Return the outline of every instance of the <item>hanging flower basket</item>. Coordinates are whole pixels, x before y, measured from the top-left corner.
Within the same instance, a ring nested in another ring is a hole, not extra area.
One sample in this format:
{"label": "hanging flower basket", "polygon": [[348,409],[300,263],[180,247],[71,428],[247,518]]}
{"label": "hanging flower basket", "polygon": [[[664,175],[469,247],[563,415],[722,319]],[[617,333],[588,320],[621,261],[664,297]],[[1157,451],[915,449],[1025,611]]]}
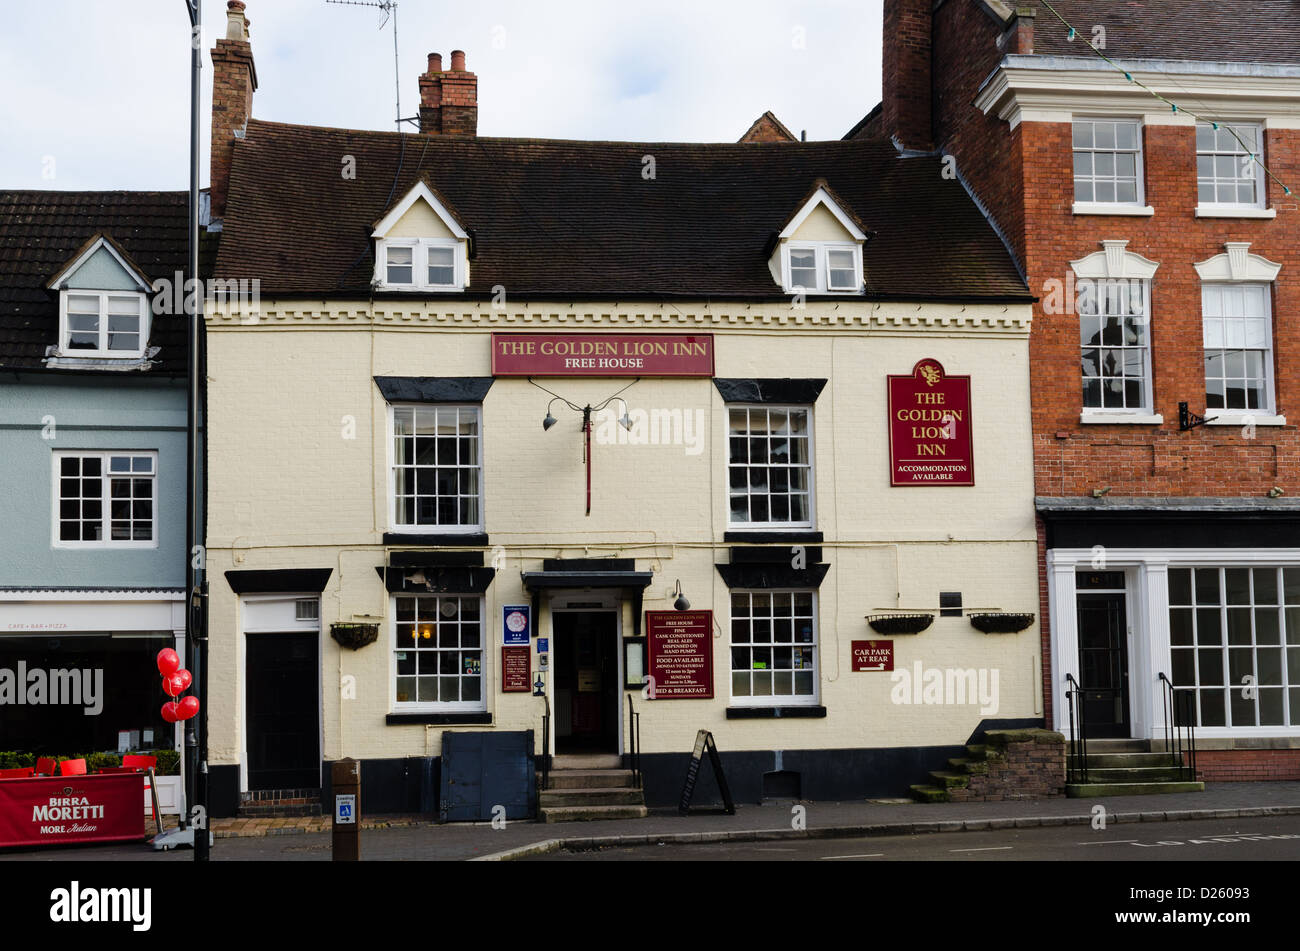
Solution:
{"label": "hanging flower basket", "polygon": [[934,619],[934,614],[897,614],[895,615],[876,615],[865,618],[872,629],[878,633],[888,635],[902,635],[917,634],[929,627]]}
{"label": "hanging flower basket", "polygon": [[380,626],[376,623],[359,623],[337,622],[331,624],[331,635],[341,646],[356,650],[377,640]]}
{"label": "hanging flower basket", "polygon": [[970,615],[969,620],[974,627],[986,634],[997,633],[1017,633],[1026,629],[1034,622],[1035,615],[1031,613],[988,613]]}

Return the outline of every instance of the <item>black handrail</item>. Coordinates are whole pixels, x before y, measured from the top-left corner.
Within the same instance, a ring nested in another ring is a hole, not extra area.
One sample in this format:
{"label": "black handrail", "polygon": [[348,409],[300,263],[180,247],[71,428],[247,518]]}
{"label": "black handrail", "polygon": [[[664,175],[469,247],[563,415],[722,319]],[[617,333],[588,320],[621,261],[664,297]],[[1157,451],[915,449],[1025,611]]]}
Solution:
{"label": "black handrail", "polygon": [[[1088,779],[1087,733],[1084,715],[1084,706],[1083,689],[1071,673],[1066,673],[1067,684],[1073,684],[1073,689],[1067,689],[1066,696],[1069,713],[1070,728],[1069,781],[1073,783],[1086,783]],[[1076,736],[1076,714],[1078,723],[1078,732]]]}
{"label": "black handrail", "polygon": [[1165,724],[1165,749],[1170,755],[1174,766],[1179,770],[1180,776],[1191,781],[1196,781],[1195,711],[1195,694],[1190,688],[1177,689],[1168,676],[1162,671],[1158,675],[1161,682]]}
{"label": "black handrail", "polygon": [[545,705],[544,710],[542,734],[542,773],[541,790],[549,789],[549,775],[551,767],[551,754],[550,729],[551,711],[548,697],[543,695]]}
{"label": "black handrail", "polygon": [[629,714],[629,728],[630,762],[633,774],[633,780],[636,788],[641,788],[642,784],[640,765],[640,714],[635,709],[632,696],[629,692],[626,696]]}

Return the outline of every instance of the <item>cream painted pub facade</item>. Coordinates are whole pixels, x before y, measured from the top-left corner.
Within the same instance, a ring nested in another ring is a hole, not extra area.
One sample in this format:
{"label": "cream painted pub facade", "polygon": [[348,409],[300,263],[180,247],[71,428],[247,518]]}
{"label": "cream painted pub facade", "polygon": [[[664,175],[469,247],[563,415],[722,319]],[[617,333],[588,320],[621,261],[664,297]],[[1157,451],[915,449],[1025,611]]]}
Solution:
{"label": "cream painted pub facade", "polygon": [[[520,737],[529,752],[630,754],[635,710],[648,805],[675,802],[698,730],[712,731],[737,800],[791,791],[810,800],[900,794],[989,726],[1042,724],[1039,627],[985,635],[970,622],[973,614],[1032,613],[1038,596],[1029,403],[1030,296],[1001,240],[937,157],[902,157],[888,141],[698,145],[493,139],[441,131],[472,77],[461,59],[423,75],[420,135],[300,127],[248,119],[255,74],[241,11],[232,7],[230,34],[218,43],[213,215],[222,230],[216,277],[261,281],[259,304],[228,304],[208,314],[210,654],[210,760],[213,814],[320,786],[333,760],[360,758],[368,811],[434,809],[450,734]],[[688,689],[652,696],[645,677],[668,668],[652,643],[667,613],[701,618],[708,634],[688,649]],[[930,621],[919,633],[880,634],[867,621],[923,615]],[[865,640],[883,664],[855,662]],[[951,385],[964,404],[926,394]]]}

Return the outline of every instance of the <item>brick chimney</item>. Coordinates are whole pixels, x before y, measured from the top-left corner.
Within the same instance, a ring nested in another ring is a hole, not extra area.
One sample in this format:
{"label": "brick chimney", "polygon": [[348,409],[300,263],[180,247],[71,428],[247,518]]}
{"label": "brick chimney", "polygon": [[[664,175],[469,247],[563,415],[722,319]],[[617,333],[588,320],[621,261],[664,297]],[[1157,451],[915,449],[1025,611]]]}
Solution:
{"label": "brick chimney", "polygon": [[933,147],[931,111],[932,14],[933,0],[885,0],[883,40],[882,129],[886,135],[897,137],[906,149],[929,150]]}
{"label": "brick chimney", "polygon": [[234,142],[245,133],[257,84],[256,71],[249,38],[249,21],[244,12],[247,5],[239,0],[230,0],[227,4],[227,21],[225,37],[217,40],[211,55],[213,66],[213,100],[210,167],[211,219],[223,219],[226,208]]}
{"label": "brick chimney", "polygon": [[431,53],[428,58],[428,71],[419,77],[421,104],[419,114],[421,132],[432,135],[447,134],[477,135],[477,76],[466,70],[465,53],[454,49],[451,54],[451,68],[443,71],[441,54]]}
{"label": "brick chimney", "polygon": [[1034,30],[1036,15],[1036,9],[1032,7],[1016,7],[1008,24],[1004,47],[1005,52],[1009,54],[1032,55],[1034,51]]}

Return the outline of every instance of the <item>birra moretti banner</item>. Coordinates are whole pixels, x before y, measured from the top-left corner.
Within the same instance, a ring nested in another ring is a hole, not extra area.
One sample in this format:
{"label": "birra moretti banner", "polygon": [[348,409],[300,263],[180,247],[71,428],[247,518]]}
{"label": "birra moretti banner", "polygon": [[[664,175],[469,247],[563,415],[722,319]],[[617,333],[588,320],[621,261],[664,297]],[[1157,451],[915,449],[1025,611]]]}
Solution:
{"label": "birra moretti banner", "polygon": [[891,486],[937,485],[974,486],[970,376],[948,376],[937,359],[923,359],[916,364],[911,374],[888,376]]}
{"label": "birra moretti banner", "polygon": [[141,773],[0,780],[0,847],[107,841],[139,840],[145,836],[144,816],[141,806],[144,781]]}

